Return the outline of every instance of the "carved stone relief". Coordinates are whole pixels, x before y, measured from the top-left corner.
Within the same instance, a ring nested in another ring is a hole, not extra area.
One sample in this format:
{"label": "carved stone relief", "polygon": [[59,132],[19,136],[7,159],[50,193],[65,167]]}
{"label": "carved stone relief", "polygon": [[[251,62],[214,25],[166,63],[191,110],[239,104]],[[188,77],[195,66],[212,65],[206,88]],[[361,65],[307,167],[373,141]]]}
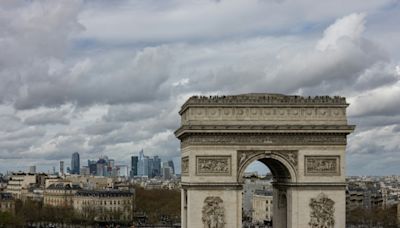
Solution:
{"label": "carved stone relief", "polygon": [[311,209],[310,216],[310,220],[309,224],[311,228],[333,228],[335,224],[335,220],[334,215],[335,210],[334,206],[335,202],[331,199],[327,197],[324,193],[320,193],[316,198],[312,198],[309,205]]}
{"label": "carved stone relief", "polygon": [[284,157],[291,165],[297,169],[298,163],[298,152],[296,151],[286,150],[288,151],[273,151],[274,154],[278,154]]}
{"label": "carved stone relief", "polygon": [[270,151],[260,150],[241,150],[237,152],[238,163],[237,163],[238,165],[239,171],[245,163],[250,159],[261,154],[271,154],[271,152]]}
{"label": "carved stone relief", "polygon": [[204,201],[204,203],[202,211],[202,221],[204,225],[204,228],[224,228],[225,226],[225,212],[223,204],[223,200],[219,197],[209,196]]}
{"label": "carved stone relief", "polygon": [[340,175],[340,157],[338,156],[305,156],[305,175]]}
{"label": "carved stone relief", "polygon": [[231,157],[229,156],[196,156],[196,174],[199,175],[231,175]]}
{"label": "carved stone relief", "polygon": [[260,155],[262,154],[269,155],[274,154],[282,156],[289,163],[297,170],[298,164],[298,152],[293,150],[276,150],[272,151],[256,150],[248,150],[250,151],[240,150],[242,151],[238,151],[238,167],[239,171],[243,168],[242,166],[250,159]]}
{"label": "carved stone relief", "polygon": [[303,134],[299,135],[287,134],[198,134],[194,135],[191,135],[182,139],[181,146],[184,147],[191,145],[346,145],[346,136],[342,134]]}
{"label": "carved stone relief", "polygon": [[187,175],[189,174],[189,157],[183,157],[181,163],[181,174],[186,176]]}

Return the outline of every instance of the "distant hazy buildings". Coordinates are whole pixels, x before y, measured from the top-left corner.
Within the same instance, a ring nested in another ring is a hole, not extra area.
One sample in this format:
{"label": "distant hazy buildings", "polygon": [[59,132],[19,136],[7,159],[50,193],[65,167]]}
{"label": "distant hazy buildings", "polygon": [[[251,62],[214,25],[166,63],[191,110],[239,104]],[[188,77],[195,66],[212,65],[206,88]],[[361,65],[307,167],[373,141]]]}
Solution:
{"label": "distant hazy buildings", "polygon": [[148,168],[149,170],[149,157],[144,155],[144,153],[142,149],[139,153],[138,168],[138,176],[144,177],[142,176],[144,176],[148,177],[149,175]]}
{"label": "distant hazy buildings", "polygon": [[174,164],[172,160],[168,160],[170,161],[164,162],[163,161],[162,174],[163,179],[168,180],[172,178],[172,177],[175,173]]}
{"label": "distant hazy buildings", "polygon": [[76,152],[72,154],[71,165],[71,174],[80,174],[80,157],[78,152]]}
{"label": "distant hazy buildings", "polygon": [[175,171],[174,164],[172,160],[169,160],[168,163],[168,165],[171,169],[172,174],[176,174]]}
{"label": "distant hazy buildings", "polygon": [[61,176],[64,175],[64,161],[60,161],[60,174]]}
{"label": "distant hazy buildings", "polygon": [[29,173],[36,173],[36,166],[30,166],[29,169]]}
{"label": "distant hazy buildings", "polygon": [[[131,159],[131,169],[130,173],[131,177],[136,177],[134,176],[143,177],[147,177],[151,178],[155,177],[159,177],[163,176],[162,162],[159,156],[155,156],[151,158],[149,156],[145,156],[145,155],[142,149],[139,153],[139,156],[132,156]],[[174,174],[174,170],[173,163],[174,162],[170,161],[165,165],[163,163],[163,167],[165,166],[171,167],[171,169],[170,173]]]}
{"label": "distant hazy buildings", "polygon": [[133,177],[138,175],[138,156],[132,156],[131,159],[131,167],[130,176]]}

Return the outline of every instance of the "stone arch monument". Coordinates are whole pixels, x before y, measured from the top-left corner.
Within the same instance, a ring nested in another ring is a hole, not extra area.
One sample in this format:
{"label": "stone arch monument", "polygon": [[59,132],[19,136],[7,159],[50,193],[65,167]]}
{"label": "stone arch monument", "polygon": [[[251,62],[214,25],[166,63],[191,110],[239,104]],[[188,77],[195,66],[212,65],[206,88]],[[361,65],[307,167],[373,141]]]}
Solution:
{"label": "stone arch monument", "polygon": [[182,170],[182,228],[242,228],[242,202],[243,172],[250,163],[257,160],[267,165],[274,176],[273,189],[274,200],[273,207],[273,228],[300,228],[304,227],[319,228],[345,228],[345,151],[348,134],[354,130],[354,126],[347,123],[345,98],[324,96],[314,97],[289,96],[277,94],[242,94],[244,95],[206,97],[193,96],[184,103],[180,111],[181,119],[181,127],[174,133],[181,142]]}

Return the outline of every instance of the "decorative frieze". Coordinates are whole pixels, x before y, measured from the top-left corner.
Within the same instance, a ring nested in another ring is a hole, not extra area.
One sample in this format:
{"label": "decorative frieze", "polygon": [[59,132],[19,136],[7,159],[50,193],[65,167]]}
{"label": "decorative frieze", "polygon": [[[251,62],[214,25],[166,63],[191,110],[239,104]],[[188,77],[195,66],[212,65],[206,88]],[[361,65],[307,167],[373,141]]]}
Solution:
{"label": "decorative frieze", "polygon": [[335,210],[334,206],[335,202],[331,199],[327,197],[324,193],[320,193],[316,198],[312,198],[309,205],[311,209],[310,215],[310,219],[309,224],[311,228],[333,228],[335,224],[335,219],[334,214]]}
{"label": "decorative frieze", "polygon": [[305,156],[305,175],[317,175],[321,176],[330,175],[340,175],[340,157],[338,156]]}
{"label": "decorative frieze", "polygon": [[225,211],[223,203],[223,201],[220,197],[210,196],[205,198],[204,203],[202,210],[202,220],[204,227],[205,228],[224,228],[225,226]]}
{"label": "decorative frieze", "polygon": [[278,121],[290,121],[292,124],[298,122],[306,120],[313,122],[320,121],[336,122],[346,119],[345,107],[319,108],[312,106],[314,107],[281,107],[277,108],[273,107],[203,107],[192,107],[182,114],[182,124],[186,124],[191,121],[195,121],[197,120],[202,121],[206,120],[211,121],[233,121],[238,120],[271,122]]}
{"label": "decorative frieze", "polygon": [[264,134],[248,133],[250,134],[242,133],[234,134],[212,133],[208,134],[205,133],[201,134],[194,134],[181,138],[181,146],[184,147],[191,145],[346,145],[346,134],[316,134],[312,133],[306,134]]}
{"label": "decorative frieze", "polygon": [[182,157],[181,164],[181,172],[182,176],[186,176],[189,175],[189,157]]}
{"label": "decorative frieze", "polygon": [[215,175],[219,175],[230,176],[231,174],[231,156],[196,156],[196,174],[199,175],[208,175],[212,176]]}

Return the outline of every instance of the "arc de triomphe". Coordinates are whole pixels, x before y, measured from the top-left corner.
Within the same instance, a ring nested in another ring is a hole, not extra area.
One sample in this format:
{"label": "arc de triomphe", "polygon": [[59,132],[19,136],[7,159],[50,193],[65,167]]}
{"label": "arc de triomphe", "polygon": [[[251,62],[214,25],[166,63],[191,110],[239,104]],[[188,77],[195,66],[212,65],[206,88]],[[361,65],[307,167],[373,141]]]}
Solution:
{"label": "arc de triomphe", "polygon": [[242,192],[244,171],[249,164],[257,160],[266,164],[273,174],[273,228],[291,228],[314,227],[341,228],[345,227],[345,151],[348,134],[353,131],[354,126],[347,123],[346,112],[347,103],[343,97],[306,97],[275,94],[246,94],[242,95],[206,97],[193,96],[184,103],[180,111],[181,119],[181,127],[174,133],[181,141],[182,171],[182,228],[241,228],[242,220]]}

